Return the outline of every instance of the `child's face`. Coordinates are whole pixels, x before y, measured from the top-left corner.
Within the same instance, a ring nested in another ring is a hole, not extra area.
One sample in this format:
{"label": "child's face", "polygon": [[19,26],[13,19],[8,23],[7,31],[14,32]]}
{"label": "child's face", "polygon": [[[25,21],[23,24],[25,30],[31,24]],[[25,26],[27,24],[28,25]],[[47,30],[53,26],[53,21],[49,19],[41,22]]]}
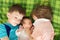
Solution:
{"label": "child's face", "polygon": [[9,20],[11,24],[12,22],[15,26],[19,24],[20,24],[21,21],[24,15],[18,13],[20,12],[17,11],[15,11],[11,13],[8,13],[7,17],[8,15],[8,20]]}
{"label": "child's face", "polygon": [[24,19],[23,22],[23,26],[24,28],[28,28],[28,29],[32,27],[32,21],[29,19]]}

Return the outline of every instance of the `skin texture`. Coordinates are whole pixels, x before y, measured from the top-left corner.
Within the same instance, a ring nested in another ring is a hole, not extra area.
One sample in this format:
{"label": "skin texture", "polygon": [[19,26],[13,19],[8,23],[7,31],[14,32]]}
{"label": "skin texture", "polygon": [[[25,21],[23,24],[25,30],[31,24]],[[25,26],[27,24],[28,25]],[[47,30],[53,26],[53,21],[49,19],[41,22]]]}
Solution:
{"label": "skin texture", "polygon": [[0,39],[1,40],[9,40],[7,36],[5,37]]}
{"label": "skin texture", "polygon": [[12,24],[14,26],[18,25],[18,23],[19,25],[24,15],[23,14],[19,14],[19,12],[17,11],[13,11],[15,12],[9,13],[7,14],[8,20],[8,22]]}

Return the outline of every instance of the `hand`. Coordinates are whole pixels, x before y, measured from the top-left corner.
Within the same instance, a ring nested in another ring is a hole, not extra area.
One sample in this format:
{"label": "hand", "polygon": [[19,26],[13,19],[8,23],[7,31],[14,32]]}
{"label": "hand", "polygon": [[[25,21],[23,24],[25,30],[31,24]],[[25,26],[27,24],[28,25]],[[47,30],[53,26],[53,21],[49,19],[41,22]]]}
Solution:
{"label": "hand", "polygon": [[31,34],[32,34],[34,27],[33,25],[31,28]]}
{"label": "hand", "polygon": [[19,32],[23,29],[23,25],[22,27],[21,25],[17,31],[18,32]]}
{"label": "hand", "polygon": [[9,39],[6,35],[6,37],[0,39],[1,40],[9,40]]}

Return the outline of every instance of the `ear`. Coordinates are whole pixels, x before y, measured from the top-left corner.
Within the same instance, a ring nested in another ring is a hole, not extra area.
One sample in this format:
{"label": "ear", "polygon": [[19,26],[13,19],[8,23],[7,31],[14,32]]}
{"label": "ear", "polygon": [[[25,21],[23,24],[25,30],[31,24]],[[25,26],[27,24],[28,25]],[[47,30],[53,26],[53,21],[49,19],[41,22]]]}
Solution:
{"label": "ear", "polygon": [[7,12],[7,17],[10,18],[11,16],[10,15],[12,14],[8,13]]}
{"label": "ear", "polygon": [[34,20],[38,19],[34,14],[33,17]]}

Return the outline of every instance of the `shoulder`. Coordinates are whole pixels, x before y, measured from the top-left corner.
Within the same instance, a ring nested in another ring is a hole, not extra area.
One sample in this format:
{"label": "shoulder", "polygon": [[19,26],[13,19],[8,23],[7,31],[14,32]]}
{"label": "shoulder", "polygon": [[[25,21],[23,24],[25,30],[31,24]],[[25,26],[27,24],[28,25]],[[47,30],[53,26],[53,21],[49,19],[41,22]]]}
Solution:
{"label": "shoulder", "polygon": [[39,25],[40,25],[41,21],[36,20],[33,24],[34,26],[35,27]]}
{"label": "shoulder", "polygon": [[0,24],[0,33],[2,31],[6,31],[5,25],[4,24]]}
{"label": "shoulder", "polygon": [[2,38],[6,36],[7,36],[6,30],[4,24],[0,24],[0,38]]}
{"label": "shoulder", "polygon": [[0,29],[3,28],[1,29],[5,29],[5,25],[4,24],[0,24]]}
{"label": "shoulder", "polygon": [[19,30],[18,28],[15,32],[18,37],[20,36],[20,35],[24,30],[25,29]]}

